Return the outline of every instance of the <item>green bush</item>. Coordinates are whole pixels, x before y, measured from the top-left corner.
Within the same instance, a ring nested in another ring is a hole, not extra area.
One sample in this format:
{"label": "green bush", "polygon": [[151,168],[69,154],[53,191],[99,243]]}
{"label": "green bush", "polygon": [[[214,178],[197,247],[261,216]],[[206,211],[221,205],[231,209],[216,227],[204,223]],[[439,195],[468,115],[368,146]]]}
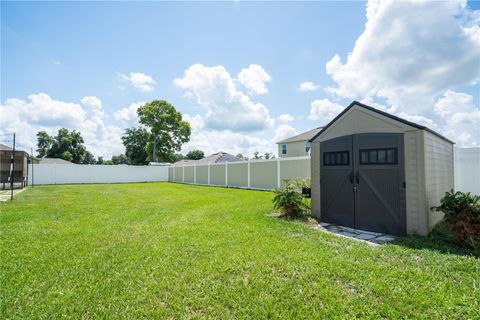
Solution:
{"label": "green bush", "polygon": [[469,192],[465,193],[459,191],[455,192],[452,190],[449,192],[445,193],[445,195],[441,200],[440,206],[435,206],[430,209],[445,213],[444,220],[449,229],[453,232],[457,243],[463,246],[469,247],[475,250],[480,249],[480,195],[473,195]]}
{"label": "green bush", "polygon": [[308,179],[302,180],[293,180],[285,179],[283,186],[274,190],[274,196],[273,201],[275,209],[280,209],[286,217],[298,217],[309,213],[310,209],[309,201],[303,197],[301,192],[303,187],[310,188],[310,183]]}

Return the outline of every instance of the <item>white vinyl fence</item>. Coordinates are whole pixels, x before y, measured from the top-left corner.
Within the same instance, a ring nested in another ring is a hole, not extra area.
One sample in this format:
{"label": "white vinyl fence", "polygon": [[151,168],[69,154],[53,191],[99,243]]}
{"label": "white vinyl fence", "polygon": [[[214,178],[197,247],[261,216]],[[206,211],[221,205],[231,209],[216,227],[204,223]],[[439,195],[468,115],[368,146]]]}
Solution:
{"label": "white vinyl fence", "polygon": [[302,179],[310,177],[310,156],[300,157],[282,158],[266,160],[255,160],[209,164],[194,164],[174,166],[170,166],[168,170],[168,181],[179,183],[216,186],[235,187],[253,189],[271,190],[282,185],[284,179]]}
{"label": "white vinyl fence", "polygon": [[[117,183],[140,182],[159,182],[168,180],[168,166],[139,166],[117,165],[86,165],[64,164],[34,164],[33,173],[33,182],[35,185],[44,184],[75,184],[98,183]],[[29,183],[31,186],[32,180],[32,167],[30,164],[29,171]]]}
{"label": "white vinyl fence", "polygon": [[454,167],[455,189],[460,191],[467,192],[467,191],[477,195],[480,194],[480,147],[474,148],[455,148],[454,159]]}

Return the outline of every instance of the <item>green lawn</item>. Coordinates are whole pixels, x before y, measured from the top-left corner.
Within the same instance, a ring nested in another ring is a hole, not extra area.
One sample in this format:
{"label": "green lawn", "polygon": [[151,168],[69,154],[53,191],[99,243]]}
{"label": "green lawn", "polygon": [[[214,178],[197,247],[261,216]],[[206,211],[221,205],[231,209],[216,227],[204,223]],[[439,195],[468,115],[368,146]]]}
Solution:
{"label": "green lawn", "polygon": [[107,318],[111,319],[156,318],[268,318],[301,319],[370,318],[480,319],[480,261],[473,257],[420,246],[418,240],[375,247],[314,229],[299,223],[266,216],[272,209],[270,192],[205,187],[163,183],[142,184],[49,186],[30,189],[18,195],[13,202],[0,203],[1,252],[1,319]]}

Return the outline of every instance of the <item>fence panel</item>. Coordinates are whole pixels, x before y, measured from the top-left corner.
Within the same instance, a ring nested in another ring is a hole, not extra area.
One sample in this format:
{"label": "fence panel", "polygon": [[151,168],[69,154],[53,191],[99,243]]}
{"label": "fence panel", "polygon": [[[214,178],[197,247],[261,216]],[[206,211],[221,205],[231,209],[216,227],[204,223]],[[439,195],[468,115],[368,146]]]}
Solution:
{"label": "fence panel", "polygon": [[208,165],[197,165],[196,168],[196,183],[198,184],[207,185],[208,183]]}
{"label": "fence panel", "polygon": [[210,165],[210,184],[213,185],[221,186],[225,186],[226,184],[225,177],[226,179],[226,173],[225,164],[213,164],[215,165]]}
{"label": "fence panel", "polygon": [[281,159],[280,166],[280,177],[282,185],[284,184],[284,179],[303,179],[311,177],[311,168],[310,159],[308,156],[307,158],[295,159],[286,161]]}
{"label": "fence panel", "polygon": [[[93,165],[49,164],[34,164],[33,173],[33,180],[34,184],[76,184],[99,183],[116,183],[139,182],[145,182],[168,181],[168,166],[138,166],[116,165]],[[32,184],[32,169],[30,164],[29,173],[29,183]]]}
{"label": "fence panel", "polygon": [[248,187],[248,162],[232,162],[228,164],[228,186],[239,187]]}
{"label": "fence panel", "polygon": [[192,183],[196,182],[194,180],[195,173],[194,172],[194,166],[185,166],[184,171],[185,169],[184,175],[185,173],[184,182],[185,183]]}
{"label": "fence panel", "polygon": [[455,170],[454,174],[455,184],[455,189],[459,191],[468,192],[475,194],[480,194],[480,150],[479,146],[474,148],[455,148],[455,157],[454,166]]}

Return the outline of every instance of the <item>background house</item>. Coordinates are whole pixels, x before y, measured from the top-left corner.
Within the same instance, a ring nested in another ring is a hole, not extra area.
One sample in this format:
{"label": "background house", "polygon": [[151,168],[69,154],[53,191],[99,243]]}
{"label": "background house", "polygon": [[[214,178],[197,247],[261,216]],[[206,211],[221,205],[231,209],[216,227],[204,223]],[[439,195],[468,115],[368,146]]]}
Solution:
{"label": "background house", "polygon": [[281,141],[277,142],[278,148],[278,157],[282,158],[291,157],[308,156],[310,153],[310,144],[309,140],[315,136],[324,127],[318,127],[289,138],[285,139]]}
{"label": "background house", "polygon": [[209,164],[218,163],[231,162],[242,161],[242,159],[228,153],[220,151],[220,152],[215,153],[198,160],[181,160],[174,163],[173,165],[178,166],[198,164]]}

